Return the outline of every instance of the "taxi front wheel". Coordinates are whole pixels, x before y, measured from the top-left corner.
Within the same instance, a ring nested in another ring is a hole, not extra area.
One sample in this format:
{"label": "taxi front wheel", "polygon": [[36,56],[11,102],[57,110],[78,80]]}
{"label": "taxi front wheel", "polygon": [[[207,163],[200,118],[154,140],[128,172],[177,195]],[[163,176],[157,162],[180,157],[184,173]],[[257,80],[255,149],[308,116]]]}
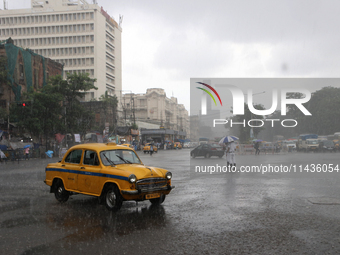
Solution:
{"label": "taxi front wheel", "polygon": [[63,183],[61,180],[58,180],[55,185],[54,194],[55,192],[55,197],[58,201],[62,203],[67,201],[69,197],[69,192],[65,190]]}
{"label": "taxi front wheel", "polygon": [[115,185],[110,185],[106,190],[104,198],[105,200],[105,204],[108,210],[109,209],[111,211],[117,211],[121,208],[123,200],[121,195],[118,189]]}

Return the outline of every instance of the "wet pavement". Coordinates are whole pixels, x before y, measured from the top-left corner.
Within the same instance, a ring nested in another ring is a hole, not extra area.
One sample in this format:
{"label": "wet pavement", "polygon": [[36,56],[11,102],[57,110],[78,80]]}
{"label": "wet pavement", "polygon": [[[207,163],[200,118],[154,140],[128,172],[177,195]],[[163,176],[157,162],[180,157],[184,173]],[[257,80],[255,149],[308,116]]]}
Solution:
{"label": "wet pavement", "polygon": [[[146,165],[162,167],[173,172],[173,183],[176,187],[161,206],[151,206],[149,201],[137,202],[124,202],[121,210],[117,213],[110,212],[93,197],[82,195],[71,196],[65,204],[59,204],[43,182],[47,163],[56,161],[59,159],[33,159],[27,161],[0,163],[0,249],[2,254],[241,254],[340,254],[340,172],[335,171],[333,166],[340,165],[340,154],[304,153],[271,155],[237,155],[237,172],[195,173],[195,166],[225,166],[225,159],[213,158],[208,159],[198,158],[190,160],[190,150],[184,150],[160,151],[152,156],[139,153],[142,160]],[[321,168],[314,171],[278,172],[262,172],[241,172],[241,167],[262,166],[289,166],[297,169],[309,167],[319,164]],[[330,163],[334,169],[331,173]]]}

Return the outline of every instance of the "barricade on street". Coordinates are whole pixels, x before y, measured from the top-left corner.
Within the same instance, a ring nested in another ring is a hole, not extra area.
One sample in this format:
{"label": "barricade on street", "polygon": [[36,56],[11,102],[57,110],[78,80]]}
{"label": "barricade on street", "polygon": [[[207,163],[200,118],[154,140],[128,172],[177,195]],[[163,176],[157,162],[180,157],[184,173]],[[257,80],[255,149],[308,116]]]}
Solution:
{"label": "barricade on street", "polygon": [[250,154],[254,154],[255,151],[253,145],[251,144],[239,144],[239,154],[242,155]]}

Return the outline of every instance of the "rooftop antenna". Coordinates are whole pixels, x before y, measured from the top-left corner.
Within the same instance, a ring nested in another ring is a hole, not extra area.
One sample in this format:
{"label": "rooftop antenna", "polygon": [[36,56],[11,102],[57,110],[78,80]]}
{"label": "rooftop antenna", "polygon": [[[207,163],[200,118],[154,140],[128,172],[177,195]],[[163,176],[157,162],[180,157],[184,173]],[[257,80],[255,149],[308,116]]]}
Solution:
{"label": "rooftop antenna", "polygon": [[6,4],[6,0],[4,0],[4,10],[7,10]]}
{"label": "rooftop antenna", "polygon": [[123,19],[123,15],[119,15],[119,26],[121,26]]}

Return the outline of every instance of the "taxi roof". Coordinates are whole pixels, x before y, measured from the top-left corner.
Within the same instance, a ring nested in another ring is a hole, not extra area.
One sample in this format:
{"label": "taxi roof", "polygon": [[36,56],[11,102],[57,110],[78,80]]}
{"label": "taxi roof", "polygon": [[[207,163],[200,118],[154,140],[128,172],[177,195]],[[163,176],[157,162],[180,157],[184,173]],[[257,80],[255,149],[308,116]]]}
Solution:
{"label": "taxi roof", "polygon": [[110,142],[108,143],[91,143],[79,144],[71,147],[70,149],[90,149],[99,151],[116,149],[133,150],[133,149],[126,146],[120,145],[116,145],[118,144]]}

